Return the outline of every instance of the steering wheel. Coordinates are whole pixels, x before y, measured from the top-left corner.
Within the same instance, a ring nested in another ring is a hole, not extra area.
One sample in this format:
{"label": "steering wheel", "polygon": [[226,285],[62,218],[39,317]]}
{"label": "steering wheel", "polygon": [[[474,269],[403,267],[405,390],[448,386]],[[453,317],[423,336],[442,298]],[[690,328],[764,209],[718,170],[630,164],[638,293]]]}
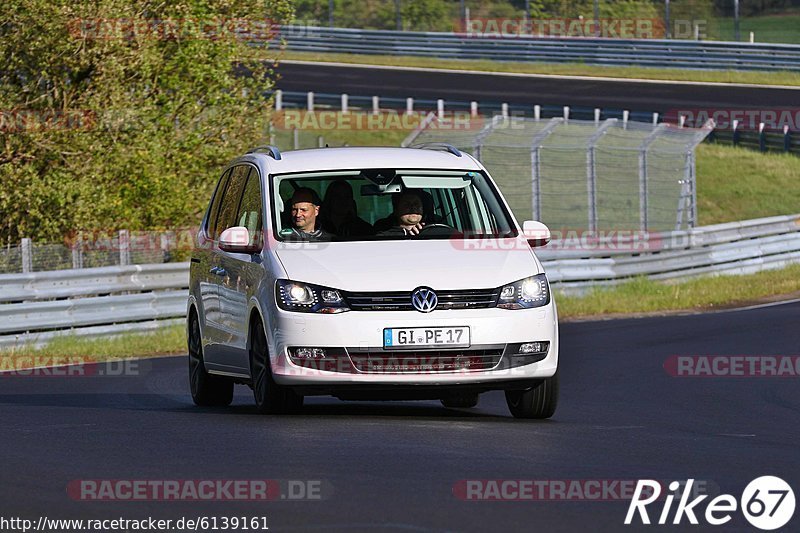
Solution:
{"label": "steering wheel", "polygon": [[454,229],[453,228],[445,224],[439,223],[431,223],[433,224],[428,224],[424,225],[420,231],[424,231],[431,228],[437,227],[441,227],[450,229]]}
{"label": "steering wheel", "polygon": [[422,227],[420,231],[420,235],[426,232],[430,229],[435,229],[439,228],[439,233],[444,235],[445,231],[443,230],[447,230],[447,232],[451,233],[455,232],[455,229],[445,224],[439,223],[431,223],[433,224],[428,224]]}

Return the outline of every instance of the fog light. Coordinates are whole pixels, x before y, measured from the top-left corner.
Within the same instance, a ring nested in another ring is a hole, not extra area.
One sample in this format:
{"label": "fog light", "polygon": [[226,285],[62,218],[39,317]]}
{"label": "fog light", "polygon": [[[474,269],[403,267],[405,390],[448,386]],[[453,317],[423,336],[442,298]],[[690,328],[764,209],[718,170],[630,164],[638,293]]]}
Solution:
{"label": "fog light", "polygon": [[518,350],[518,354],[529,354],[547,352],[547,343],[539,342],[532,342],[530,343],[525,343],[521,344]]}

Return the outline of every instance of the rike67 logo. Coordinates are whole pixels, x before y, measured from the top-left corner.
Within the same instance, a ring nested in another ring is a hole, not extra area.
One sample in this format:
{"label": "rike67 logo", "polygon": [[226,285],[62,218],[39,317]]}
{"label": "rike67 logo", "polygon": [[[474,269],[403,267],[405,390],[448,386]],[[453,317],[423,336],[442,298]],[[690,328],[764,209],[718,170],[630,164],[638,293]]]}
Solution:
{"label": "rike67 logo", "polygon": [[[668,486],[670,492],[663,499],[663,506],[656,523],[662,525],[669,523],[673,503],[678,498],[678,503],[671,521],[674,525],[681,524],[684,517],[690,524],[699,525],[698,515],[705,519],[706,523],[717,526],[727,524],[739,507],[746,520],[752,525],[761,530],[774,530],[784,526],[791,520],[795,510],[795,495],[790,485],[780,478],[773,476],[762,476],[751,481],[744,490],[739,501],[730,494],[721,494],[706,502],[704,514],[700,512],[701,504],[709,495],[700,495],[690,500],[694,479],[690,479],[684,484],[674,481]],[[657,501],[662,502],[662,485],[656,480],[639,480],[625,518],[625,525],[633,524],[637,515],[642,524],[651,525],[651,519],[647,507]]]}

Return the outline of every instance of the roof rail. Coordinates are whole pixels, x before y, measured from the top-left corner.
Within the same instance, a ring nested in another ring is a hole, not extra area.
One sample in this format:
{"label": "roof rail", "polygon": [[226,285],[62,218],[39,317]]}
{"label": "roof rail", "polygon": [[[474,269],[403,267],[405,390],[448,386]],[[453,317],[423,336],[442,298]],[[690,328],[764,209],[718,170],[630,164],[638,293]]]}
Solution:
{"label": "roof rail", "polygon": [[462,154],[456,147],[451,144],[442,142],[429,142],[427,143],[423,143],[417,144],[410,146],[412,148],[425,149],[446,151],[458,157],[462,157]]}
{"label": "roof rail", "polygon": [[263,146],[259,146],[251,149],[246,153],[251,154],[249,153],[265,152],[271,157],[276,160],[281,160],[282,157],[280,151],[276,146],[270,145]]}

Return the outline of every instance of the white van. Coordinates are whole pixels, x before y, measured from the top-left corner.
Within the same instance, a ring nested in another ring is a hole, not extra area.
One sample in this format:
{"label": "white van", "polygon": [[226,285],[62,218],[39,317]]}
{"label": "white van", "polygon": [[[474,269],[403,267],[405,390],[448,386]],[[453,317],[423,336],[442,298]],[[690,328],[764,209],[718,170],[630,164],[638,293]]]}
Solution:
{"label": "white van", "polygon": [[519,418],[549,418],[555,411],[558,394],[558,316],[545,273],[531,248],[548,242],[549,230],[539,222],[527,221],[520,228],[488,172],[475,158],[448,145],[435,144],[412,148],[327,148],[280,153],[275,147],[259,147],[225,167],[201,224],[192,258],[187,319],[191,393],[197,405],[229,405],[235,383],[251,386],[259,412],[297,412],[307,395],[330,395],[343,399],[439,399],[446,407],[475,407],[481,392],[504,389],[510,413]]}

